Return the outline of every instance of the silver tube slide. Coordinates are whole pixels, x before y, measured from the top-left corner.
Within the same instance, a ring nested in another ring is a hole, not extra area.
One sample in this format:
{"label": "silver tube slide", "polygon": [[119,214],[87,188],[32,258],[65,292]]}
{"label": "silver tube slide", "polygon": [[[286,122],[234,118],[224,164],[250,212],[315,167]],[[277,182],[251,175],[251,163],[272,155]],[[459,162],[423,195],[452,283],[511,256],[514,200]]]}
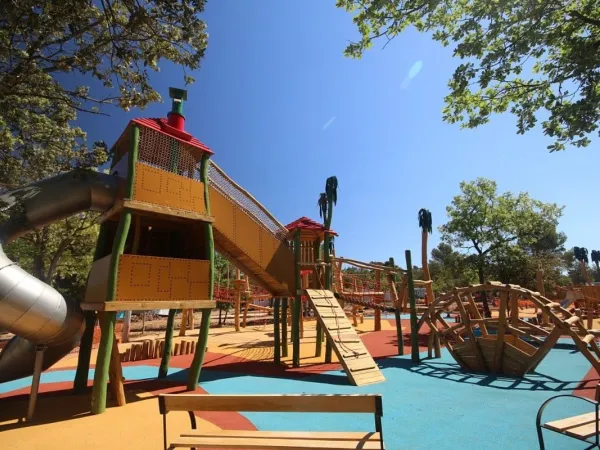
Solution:
{"label": "silver tube slide", "polygon": [[8,213],[9,219],[0,224],[0,327],[16,335],[0,354],[0,383],[29,375],[33,372],[36,344],[44,344],[48,346],[44,360],[44,368],[49,367],[73,349],[80,337],[83,325],[83,314],[76,300],[66,299],[55,289],[25,271],[5,255],[2,246],[33,230],[73,215],[87,211],[104,212],[114,204],[120,192],[122,179],[117,176],[94,172],[78,170],[0,194],[0,210]]}

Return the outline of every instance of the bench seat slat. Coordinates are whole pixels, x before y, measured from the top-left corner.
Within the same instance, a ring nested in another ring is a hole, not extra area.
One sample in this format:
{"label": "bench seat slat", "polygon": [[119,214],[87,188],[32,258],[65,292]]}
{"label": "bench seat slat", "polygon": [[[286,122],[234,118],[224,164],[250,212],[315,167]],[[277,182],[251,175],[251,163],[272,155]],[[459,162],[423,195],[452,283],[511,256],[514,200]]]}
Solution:
{"label": "bench seat slat", "polygon": [[343,413],[374,413],[377,409],[377,402],[380,396],[371,394],[361,395],[346,394],[338,395],[309,395],[295,394],[273,395],[244,395],[178,394],[161,394],[158,400],[164,403],[165,411],[223,411],[246,412],[320,412]]}
{"label": "bench seat slat", "polygon": [[551,430],[566,434],[572,437],[581,438],[585,439],[594,436],[596,432],[595,417],[595,412],[593,412],[584,414],[563,419],[552,421],[545,424],[544,426]]}
{"label": "bench seat slat", "polygon": [[246,430],[218,430],[210,432],[195,432],[193,431],[182,433],[180,437],[189,438],[199,438],[216,437],[239,438],[276,439],[311,440],[330,440],[353,441],[371,441],[380,442],[380,433],[376,432],[334,432],[292,431],[268,431]]}
{"label": "bench seat slat", "polygon": [[248,450],[308,450],[312,449],[347,450],[359,449],[364,450],[380,450],[380,441],[346,440],[315,440],[273,439],[241,437],[211,437],[209,438],[180,438],[176,441],[171,443],[171,448],[204,448],[215,449],[224,448],[231,449],[236,448]]}

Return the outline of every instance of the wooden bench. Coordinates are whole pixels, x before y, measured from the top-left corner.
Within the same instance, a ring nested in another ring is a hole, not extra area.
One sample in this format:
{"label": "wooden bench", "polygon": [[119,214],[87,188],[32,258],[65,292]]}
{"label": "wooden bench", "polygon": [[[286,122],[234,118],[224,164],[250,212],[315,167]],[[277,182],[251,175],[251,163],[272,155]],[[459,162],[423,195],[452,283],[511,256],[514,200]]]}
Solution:
{"label": "wooden bench", "polygon": [[[585,449],[600,448],[600,415],[599,417],[600,382],[596,388],[595,401],[582,397],[565,394],[552,397],[543,403],[538,412],[536,420],[536,425],[540,450],[545,450],[542,430],[547,429],[582,441],[591,444]],[[548,422],[542,424],[542,415],[545,409],[551,401],[562,397],[576,398],[594,405],[594,411],[587,413]],[[589,438],[595,438],[591,442]]]}
{"label": "wooden bench", "polygon": [[[186,448],[268,449],[272,450],[301,449],[329,449],[346,450],[350,449],[379,450],[385,449],[382,434],[382,397],[378,395],[229,395],[179,394],[161,394],[158,398],[160,412],[163,416],[163,437],[164,449]],[[234,431],[224,430],[209,432],[197,430],[194,411],[205,412],[224,411],[228,412],[327,413],[374,413],[375,432],[308,432],[291,431],[287,432],[273,431]],[[191,431],[182,434],[168,444],[166,419],[168,412],[183,411],[188,412],[191,422]]]}

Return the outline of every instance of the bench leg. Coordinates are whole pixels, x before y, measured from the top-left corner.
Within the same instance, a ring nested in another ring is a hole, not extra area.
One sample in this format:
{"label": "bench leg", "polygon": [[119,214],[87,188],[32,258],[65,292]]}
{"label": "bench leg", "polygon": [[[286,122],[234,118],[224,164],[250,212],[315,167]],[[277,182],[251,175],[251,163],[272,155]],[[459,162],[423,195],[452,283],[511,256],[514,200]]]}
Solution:
{"label": "bench leg", "polygon": [[538,425],[535,427],[537,428],[537,432],[539,445],[540,450],[545,450],[545,446],[543,436],[543,429]]}

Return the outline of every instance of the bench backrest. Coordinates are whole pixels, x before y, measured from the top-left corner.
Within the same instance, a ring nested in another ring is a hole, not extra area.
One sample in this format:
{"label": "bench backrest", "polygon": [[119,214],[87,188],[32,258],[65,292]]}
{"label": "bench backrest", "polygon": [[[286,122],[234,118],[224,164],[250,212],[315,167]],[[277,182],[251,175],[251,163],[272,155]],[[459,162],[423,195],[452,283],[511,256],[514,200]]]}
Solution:
{"label": "bench backrest", "polygon": [[305,395],[301,394],[281,395],[222,395],[200,394],[160,394],[159,399],[159,407],[161,415],[173,411],[216,411],[239,412],[302,412],[306,413],[315,412],[348,413],[373,413],[378,416],[382,416],[382,400],[381,395],[376,394],[360,395]]}

